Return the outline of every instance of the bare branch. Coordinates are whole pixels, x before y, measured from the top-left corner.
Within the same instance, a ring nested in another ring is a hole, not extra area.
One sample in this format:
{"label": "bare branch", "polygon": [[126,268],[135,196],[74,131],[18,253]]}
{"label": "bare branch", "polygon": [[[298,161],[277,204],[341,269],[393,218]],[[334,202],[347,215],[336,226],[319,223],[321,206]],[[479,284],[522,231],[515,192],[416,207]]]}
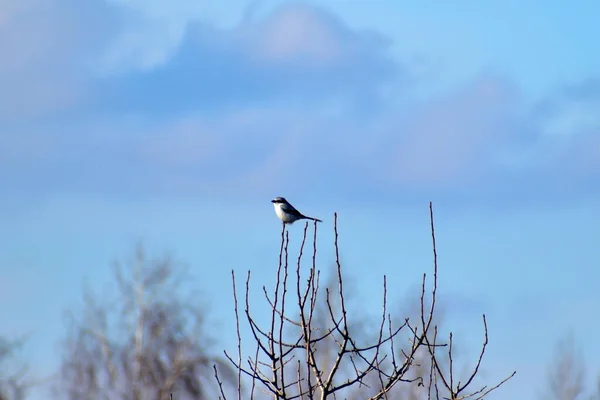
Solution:
{"label": "bare branch", "polygon": [[[354,393],[370,400],[398,398],[393,390],[401,384],[416,388],[421,386],[429,398],[440,398],[439,383],[449,391],[452,400],[483,396],[501,385],[512,375],[490,389],[485,386],[466,395],[462,395],[478,375],[488,341],[487,323],[484,316],[485,340],[477,364],[464,384],[455,384],[453,337],[451,333],[449,343],[438,343],[438,326],[434,325],[438,279],[438,265],[433,207],[429,202],[429,211],[433,257],[433,278],[428,291],[427,275],[423,274],[420,297],[420,316],[413,322],[407,318],[397,326],[393,326],[391,316],[388,312],[388,278],[383,276],[383,295],[381,315],[370,341],[363,343],[359,334],[350,324],[339,245],[338,216],[334,213],[334,234],[335,268],[331,277],[335,282],[325,287],[323,300],[319,289],[320,273],[316,264],[317,222],[314,226],[312,264],[303,288],[301,269],[309,224],[305,223],[297,258],[295,290],[297,318],[290,318],[286,298],[288,290],[288,262],[290,234],[283,225],[275,286],[271,296],[263,284],[263,291],[269,305],[271,320],[268,330],[261,329],[254,320],[250,311],[249,300],[250,271],[246,283],[246,318],[257,348],[254,359],[248,359],[247,366],[241,366],[241,344],[238,321],[238,362],[226,353],[227,358],[238,371],[238,377],[243,374],[252,380],[251,399],[257,384],[264,392],[277,399],[334,399]],[[446,375],[438,358],[437,349],[446,345],[450,368]],[[398,347],[396,342],[405,328],[408,345]],[[237,299],[234,294],[237,321]],[[287,339],[288,332],[294,335]]]}

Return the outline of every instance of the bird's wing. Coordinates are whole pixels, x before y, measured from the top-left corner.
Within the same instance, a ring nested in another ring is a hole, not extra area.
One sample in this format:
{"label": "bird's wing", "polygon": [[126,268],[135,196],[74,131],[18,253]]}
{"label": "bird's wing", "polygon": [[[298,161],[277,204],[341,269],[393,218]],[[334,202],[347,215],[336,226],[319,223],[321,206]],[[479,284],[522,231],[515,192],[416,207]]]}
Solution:
{"label": "bird's wing", "polygon": [[288,203],[284,203],[281,207],[283,211],[284,211],[289,214],[299,217],[305,218],[306,217],[302,214],[290,204]]}

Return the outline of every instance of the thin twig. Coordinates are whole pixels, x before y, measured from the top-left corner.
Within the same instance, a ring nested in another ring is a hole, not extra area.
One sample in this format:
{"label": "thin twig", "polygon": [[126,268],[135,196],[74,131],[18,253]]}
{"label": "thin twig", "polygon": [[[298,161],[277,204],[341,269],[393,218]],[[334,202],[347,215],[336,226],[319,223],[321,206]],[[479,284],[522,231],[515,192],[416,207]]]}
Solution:
{"label": "thin twig", "polygon": [[[238,365],[241,366],[242,360],[241,340],[240,327],[238,308],[237,290],[236,289],[235,273],[232,269],[232,283],[233,287],[234,307],[236,323],[236,328],[238,343]],[[238,383],[237,387],[238,393],[238,400],[241,400],[242,396],[241,395],[241,368],[238,368]]]}

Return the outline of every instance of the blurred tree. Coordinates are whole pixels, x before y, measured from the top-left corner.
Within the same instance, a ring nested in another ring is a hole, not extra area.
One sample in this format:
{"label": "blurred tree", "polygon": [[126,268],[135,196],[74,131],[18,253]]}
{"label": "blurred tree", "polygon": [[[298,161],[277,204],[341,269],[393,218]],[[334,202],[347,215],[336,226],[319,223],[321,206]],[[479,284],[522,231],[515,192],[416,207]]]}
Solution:
{"label": "blurred tree", "polygon": [[205,308],[198,304],[198,296],[191,292],[184,296],[180,286],[182,278],[186,277],[182,269],[177,267],[171,258],[148,259],[142,248],[138,247],[133,261],[124,265],[115,263],[116,295],[111,300],[107,292],[98,297],[89,290],[84,290],[83,310],[80,317],[70,312],[61,369],[61,382],[57,392],[58,397],[65,399],[100,399],[155,400],[172,399],[215,399],[212,375],[213,364],[224,365],[220,370],[228,383],[236,380],[230,366],[210,354],[212,343],[207,333]]}
{"label": "blurred tree", "polygon": [[24,340],[16,341],[12,341],[5,338],[0,338],[0,400],[20,400],[25,399],[30,385],[24,380],[27,373],[27,366],[13,363],[13,357],[16,351],[20,349]]}
{"label": "blurred tree", "polygon": [[542,397],[545,399],[558,400],[600,400],[600,375],[598,378],[595,392],[586,397],[585,383],[586,367],[584,358],[580,349],[577,346],[573,334],[569,333],[557,343],[553,360],[550,362],[548,370],[548,385],[546,391]]}
{"label": "blurred tree", "polygon": [[596,381],[596,384],[594,393],[590,396],[590,400],[600,400],[600,374],[599,374]]}
{"label": "blurred tree", "polygon": [[548,393],[543,397],[558,400],[575,400],[583,398],[585,369],[584,361],[580,353],[575,347],[573,335],[569,334],[564,338],[560,340],[556,347],[555,354],[555,359],[552,361],[548,370]]}

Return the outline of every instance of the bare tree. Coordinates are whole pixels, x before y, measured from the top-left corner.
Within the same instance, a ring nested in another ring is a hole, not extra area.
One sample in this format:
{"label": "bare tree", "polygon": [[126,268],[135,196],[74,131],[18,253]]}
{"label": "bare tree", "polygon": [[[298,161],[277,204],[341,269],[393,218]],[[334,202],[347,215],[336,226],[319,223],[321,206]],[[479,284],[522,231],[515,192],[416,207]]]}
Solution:
{"label": "bare tree", "polygon": [[[256,398],[256,387],[275,399],[309,399],[348,398],[353,395],[363,399],[384,399],[397,398],[391,391],[399,385],[408,385],[418,388],[426,398],[481,399],[512,377],[514,372],[495,386],[470,389],[478,372],[488,342],[487,323],[483,316],[485,340],[478,361],[470,375],[462,382],[455,380],[451,332],[448,343],[440,341],[435,321],[437,282],[437,255],[432,206],[430,202],[430,215],[433,255],[433,279],[429,281],[423,273],[419,318],[394,318],[387,312],[387,278],[383,276],[383,287],[381,316],[367,342],[361,341],[347,309],[338,242],[337,213],[334,219],[336,266],[336,284],[334,288],[326,287],[324,291],[319,286],[321,274],[316,265],[317,249],[317,226],[315,222],[312,244],[312,260],[307,277],[302,278],[302,264],[309,223],[305,226],[294,273],[289,261],[289,235],[284,224],[281,235],[280,261],[277,269],[275,287],[272,294],[263,285],[263,291],[269,306],[270,322],[266,327],[260,326],[250,309],[249,294],[251,273],[247,274],[244,318],[248,324],[256,350],[249,356],[243,357],[240,328],[240,317],[235,275],[232,270],[232,276],[238,344],[237,356],[225,352],[226,357],[237,368],[240,383],[242,374],[249,378],[251,386],[248,394],[238,385],[237,399]],[[227,399],[218,368],[214,365],[215,377],[221,388],[221,398]],[[319,303],[326,311],[328,322],[319,321],[317,312]],[[427,369],[419,368],[418,359],[425,357],[430,360]],[[324,349],[331,349],[331,343],[335,344],[333,356],[322,356]],[[442,361],[439,349],[445,349],[448,361]],[[287,325],[297,328],[290,331],[286,330]],[[290,304],[298,311],[289,312]]]}
{"label": "bare tree", "polygon": [[32,384],[25,379],[28,371],[27,366],[14,360],[15,353],[20,349],[25,340],[10,340],[0,337],[0,400],[20,400],[25,399],[28,391]]}
{"label": "bare tree", "polygon": [[[185,277],[184,271],[169,257],[148,259],[139,246],[134,260],[126,265],[115,262],[116,294],[111,300],[106,292],[100,297],[95,295],[89,290],[84,291],[84,305],[82,314],[70,313],[68,329],[65,340],[58,397],[72,399],[102,399],[161,400],[170,398],[172,393],[179,399],[214,399],[215,384],[211,377],[211,366],[216,363],[221,365],[221,360],[210,355],[209,350],[213,344],[206,332],[206,311],[192,291],[185,297],[180,290],[181,279]],[[231,380],[235,377],[230,368],[222,368],[227,379]]]}

